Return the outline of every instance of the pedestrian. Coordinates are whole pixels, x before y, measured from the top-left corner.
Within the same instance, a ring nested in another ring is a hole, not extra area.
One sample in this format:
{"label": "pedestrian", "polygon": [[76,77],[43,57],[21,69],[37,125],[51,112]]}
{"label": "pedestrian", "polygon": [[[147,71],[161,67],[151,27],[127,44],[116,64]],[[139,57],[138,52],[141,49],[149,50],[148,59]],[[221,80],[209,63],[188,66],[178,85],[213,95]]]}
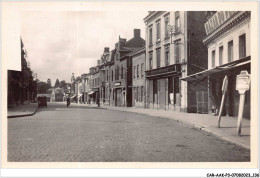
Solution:
{"label": "pedestrian", "polygon": [[69,107],[70,103],[70,97],[67,97],[67,101],[66,99],[67,103],[67,107]]}

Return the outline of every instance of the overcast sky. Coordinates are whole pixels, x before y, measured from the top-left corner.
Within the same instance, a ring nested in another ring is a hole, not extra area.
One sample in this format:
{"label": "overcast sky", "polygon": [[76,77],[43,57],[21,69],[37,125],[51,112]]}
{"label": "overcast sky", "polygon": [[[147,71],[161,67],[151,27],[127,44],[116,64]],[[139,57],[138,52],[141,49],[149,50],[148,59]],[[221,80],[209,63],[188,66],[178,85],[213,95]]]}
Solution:
{"label": "overcast sky", "polygon": [[54,85],[56,79],[69,81],[73,72],[74,72],[76,76],[89,72],[89,68],[96,65],[98,60],[103,52],[104,47],[109,47],[111,51],[118,40],[119,34],[122,38],[131,39],[133,36],[133,29],[137,28],[141,29],[141,36],[145,39],[145,25],[143,21],[144,17],[149,13],[146,11],[138,11],[132,12],[120,11],[87,11],[83,12],[63,11],[58,12],[44,11],[27,11],[22,14],[21,23],[21,35],[24,43],[24,47],[28,52],[28,62],[30,60],[31,68],[37,75],[39,80],[46,82],[49,77]]}

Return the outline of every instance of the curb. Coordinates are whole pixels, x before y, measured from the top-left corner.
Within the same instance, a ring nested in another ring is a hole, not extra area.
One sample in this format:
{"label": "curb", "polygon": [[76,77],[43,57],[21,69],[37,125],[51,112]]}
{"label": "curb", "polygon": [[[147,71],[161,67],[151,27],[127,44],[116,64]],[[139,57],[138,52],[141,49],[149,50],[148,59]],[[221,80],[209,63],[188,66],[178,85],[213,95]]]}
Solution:
{"label": "curb", "polygon": [[15,115],[7,116],[7,118],[11,118],[22,117],[30,116],[34,115],[37,111],[39,107],[37,107],[33,113],[29,114],[25,114]]}
{"label": "curb", "polygon": [[[190,126],[195,129],[203,131],[211,134],[215,136],[220,139],[233,144],[237,146],[239,146],[245,149],[250,150],[250,146],[247,145],[242,143],[238,143],[232,140],[225,136],[221,136],[213,132],[212,131],[212,130],[204,126],[199,125],[195,124],[185,121],[179,120],[181,119],[170,118],[166,116],[160,116],[160,117],[174,120]],[[135,113],[142,114],[150,116],[152,116],[151,114],[147,113],[142,113],[129,110],[121,110],[114,108],[109,108],[112,110],[122,111]],[[157,117],[159,116],[155,116],[153,117]]]}

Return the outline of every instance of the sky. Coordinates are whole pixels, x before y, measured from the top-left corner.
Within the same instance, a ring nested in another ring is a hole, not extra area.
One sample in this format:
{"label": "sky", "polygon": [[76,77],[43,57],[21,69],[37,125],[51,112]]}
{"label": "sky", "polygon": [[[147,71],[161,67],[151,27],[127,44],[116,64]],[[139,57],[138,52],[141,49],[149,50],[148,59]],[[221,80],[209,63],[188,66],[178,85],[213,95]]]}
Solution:
{"label": "sky", "polygon": [[37,78],[41,81],[45,81],[46,82],[49,77],[51,80],[53,85],[57,79],[69,82],[73,72],[76,77],[84,73],[88,73],[90,67],[97,65],[97,60],[100,59],[105,47],[109,47],[111,51],[114,48],[115,44],[118,40],[119,36],[128,40],[133,37],[133,30],[136,28],[141,30],[141,37],[145,39],[145,25],[143,19],[149,13],[145,11],[84,11],[26,11],[22,13],[21,24],[21,37],[24,44],[24,48],[28,53],[27,61],[29,61],[32,71],[37,74]]}

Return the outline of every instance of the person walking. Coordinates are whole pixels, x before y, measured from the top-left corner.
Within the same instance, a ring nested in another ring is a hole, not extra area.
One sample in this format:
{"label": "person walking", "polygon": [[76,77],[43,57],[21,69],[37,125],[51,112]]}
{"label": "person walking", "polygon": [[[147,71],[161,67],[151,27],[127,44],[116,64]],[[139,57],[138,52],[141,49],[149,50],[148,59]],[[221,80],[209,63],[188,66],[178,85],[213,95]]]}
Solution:
{"label": "person walking", "polygon": [[67,102],[67,107],[69,107],[70,103],[70,97],[68,96],[66,100]]}

